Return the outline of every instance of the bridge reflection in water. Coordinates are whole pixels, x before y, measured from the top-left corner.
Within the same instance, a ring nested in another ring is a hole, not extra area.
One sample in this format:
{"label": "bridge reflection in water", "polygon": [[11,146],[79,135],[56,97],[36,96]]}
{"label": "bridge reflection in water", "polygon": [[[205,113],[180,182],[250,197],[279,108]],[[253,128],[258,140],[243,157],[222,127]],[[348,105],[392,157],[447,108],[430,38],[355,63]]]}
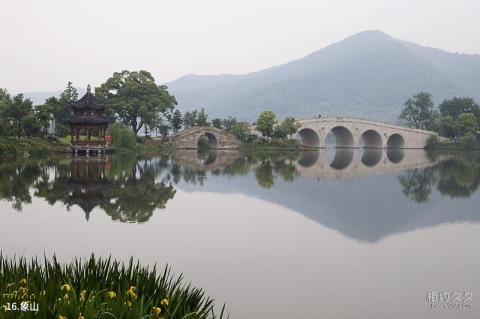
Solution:
{"label": "bridge reflection in water", "polygon": [[427,153],[423,150],[387,149],[365,149],[341,148],[331,149],[327,148],[309,152],[302,153],[296,164],[296,166],[301,175],[312,176],[312,175],[323,178],[349,178],[359,176],[375,175],[389,172],[429,166],[435,164],[427,158]]}
{"label": "bridge reflection in water", "polygon": [[[328,179],[336,179],[349,178],[373,175],[377,175],[385,173],[432,166],[435,163],[427,158],[427,153],[423,150],[387,149],[374,149],[364,148],[360,149],[348,148],[326,148],[297,152],[292,152],[294,160],[290,161],[299,173],[299,175],[323,178]],[[241,161],[252,155],[232,150],[221,150],[209,149],[208,151],[186,150],[182,150],[173,154],[173,159],[177,162],[199,170],[213,171],[227,167],[236,162]],[[252,161],[252,166],[260,165],[261,161]]]}

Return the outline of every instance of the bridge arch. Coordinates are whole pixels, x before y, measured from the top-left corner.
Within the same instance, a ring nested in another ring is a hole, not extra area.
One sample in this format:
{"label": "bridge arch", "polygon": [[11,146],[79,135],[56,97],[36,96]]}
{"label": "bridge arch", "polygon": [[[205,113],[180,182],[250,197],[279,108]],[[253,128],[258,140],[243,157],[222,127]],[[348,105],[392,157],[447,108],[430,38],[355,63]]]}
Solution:
{"label": "bridge arch", "polygon": [[241,141],[233,135],[223,130],[213,127],[198,126],[194,127],[188,128],[175,134],[170,138],[170,142],[178,148],[185,149],[197,149],[199,145],[199,140],[204,139],[208,140],[208,148],[229,149],[235,148],[241,145]]}
{"label": "bridge arch", "polygon": [[380,134],[375,130],[371,129],[368,129],[362,134],[360,138],[359,145],[361,145],[365,148],[381,148],[383,147],[382,138]]}
{"label": "bridge arch", "polygon": [[302,144],[311,147],[319,147],[320,145],[320,138],[318,134],[312,129],[308,128],[304,128],[299,131],[298,134],[300,138]]}
{"label": "bridge arch", "polygon": [[332,127],[331,132],[335,139],[335,147],[338,148],[353,148],[354,146],[354,141],[353,134],[346,127],[342,126],[337,126],[333,128]]}
{"label": "bridge arch", "polygon": [[204,132],[204,134],[200,135],[197,140],[197,147],[200,146],[202,139],[207,141],[208,145],[208,148],[216,148],[218,143],[217,137],[213,134],[210,132]]}
{"label": "bridge arch", "polygon": [[388,138],[387,143],[387,148],[405,148],[405,139],[400,134],[396,133],[394,133]]}

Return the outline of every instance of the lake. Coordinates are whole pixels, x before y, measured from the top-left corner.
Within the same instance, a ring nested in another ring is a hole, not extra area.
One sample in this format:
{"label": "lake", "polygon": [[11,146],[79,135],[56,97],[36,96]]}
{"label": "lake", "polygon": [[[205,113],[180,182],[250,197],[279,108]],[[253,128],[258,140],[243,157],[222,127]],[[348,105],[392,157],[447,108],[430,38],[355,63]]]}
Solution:
{"label": "lake", "polygon": [[0,164],[0,249],[8,256],[57,256],[60,260],[69,261],[76,256],[87,257],[92,253],[127,260],[132,256],[145,264],[170,265],[176,274],[183,273],[186,279],[206,290],[206,294],[216,299],[218,307],[224,303],[233,318],[480,318],[480,257],[477,252],[480,241],[480,154],[459,152],[442,154],[428,153],[422,150],[327,149],[318,151],[242,153],[233,151],[206,151],[186,150],[162,156],[140,159],[116,156],[101,158],[55,158],[39,162],[25,160]]}

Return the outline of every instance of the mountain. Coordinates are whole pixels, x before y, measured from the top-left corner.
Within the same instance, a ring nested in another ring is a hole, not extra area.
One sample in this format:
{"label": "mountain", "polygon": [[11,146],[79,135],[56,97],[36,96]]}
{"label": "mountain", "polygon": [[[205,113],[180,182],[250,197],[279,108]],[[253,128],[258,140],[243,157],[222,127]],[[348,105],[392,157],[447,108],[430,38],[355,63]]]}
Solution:
{"label": "mountain", "polygon": [[[53,96],[58,97],[60,97],[60,94],[64,91],[46,92],[40,91],[42,92],[25,92],[24,95],[26,98],[30,98],[34,105],[39,105],[44,103],[46,99],[47,99]],[[83,96],[86,92],[87,91],[83,88],[77,88],[77,93],[78,91],[79,98]]]}
{"label": "mountain", "polygon": [[480,102],[480,55],[472,55],[451,53],[392,38],[381,31],[366,31],[354,35],[299,59],[286,64],[243,75],[187,75],[167,84],[171,93],[176,96],[180,110],[186,110],[204,107],[211,118],[232,115],[244,120],[253,121],[262,110],[271,109],[281,117],[292,115],[299,117],[323,115],[340,116],[351,116],[377,120],[396,121],[406,99],[418,92],[424,90],[432,93],[436,103],[440,103],[443,99],[455,96],[471,96]]}

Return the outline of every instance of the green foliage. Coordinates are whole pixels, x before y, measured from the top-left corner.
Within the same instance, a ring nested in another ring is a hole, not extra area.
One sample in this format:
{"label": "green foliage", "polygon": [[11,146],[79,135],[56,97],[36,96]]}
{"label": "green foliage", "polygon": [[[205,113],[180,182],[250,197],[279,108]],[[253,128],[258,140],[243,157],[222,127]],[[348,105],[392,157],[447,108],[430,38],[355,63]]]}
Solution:
{"label": "green foliage", "polygon": [[432,95],[427,92],[420,92],[407,100],[404,105],[404,108],[400,114],[399,118],[405,120],[408,126],[413,128],[431,130],[433,129],[437,113],[434,108],[434,104],[432,100]]}
{"label": "green foliage", "polygon": [[184,113],[183,122],[183,126],[184,124],[185,128],[189,128],[195,126],[197,122],[198,112],[197,110],[192,110],[194,111],[188,111]]}
{"label": "green foliage", "polygon": [[269,138],[273,135],[274,126],[277,122],[275,113],[271,111],[263,111],[259,116],[256,122],[256,130],[262,134],[262,136]]}
{"label": "green foliage", "polygon": [[67,107],[72,103],[78,100],[78,94],[77,90],[74,86],[73,88],[72,82],[68,81],[67,86],[60,96],[60,103],[63,105]]}
{"label": "green foliage", "polygon": [[455,121],[451,116],[444,116],[446,117],[442,117],[440,121],[439,132],[442,136],[453,139],[456,138],[457,134],[456,128]]}
{"label": "green foliage", "polygon": [[32,112],[33,105],[30,99],[24,99],[23,93],[18,95],[14,96],[10,103],[8,103],[4,111],[4,115],[5,115],[7,119],[11,120],[14,124],[17,132],[17,137],[20,138],[22,134],[22,119],[28,115]]}
{"label": "green foliage", "polygon": [[168,111],[172,111],[177,103],[174,97],[168,93],[167,87],[163,85],[159,86],[155,83],[154,77],[148,72],[143,70],[139,71],[129,71],[125,70],[121,72],[115,72],[108,80],[95,90],[96,95],[110,106],[124,125],[131,127],[136,136],[139,130],[145,125],[149,127],[156,127],[160,124],[161,114],[165,115]]}
{"label": "green foliage", "polygon": [[296,134],[301,125],[298,122],[294,117],[290,116],[289,116],[285,118],[280,125],[281,130],[288,136],[290,136],[291,139],[295,133]]}
{"label": "green foliage", "polygon": [[183,124],[183,120],[181,112],[178,109],[174,111],[169,120],[172,128],[175,133],[179,131],[181,128]]}
{"label": "green foliage", "polygon": [[42,129],[42,132],[44,135],[48,133],[48,129],[50,125],[50,122],[54,119],[53,115],[53,111],[51,107],[50,106],[46,104],[41,104],[43,105],[39,105],[35,106],[35,116],[39,123]]}
{"label": "green foliage", "polygon": [[431,148],[434,147],[440,143],[440,139],[439,139],[438,135],[430,135],[427,140],[426,145],[427,148]]}
{"label": "green foliage", "polygon": [[287,138],[288,134],[286,130],[280,125],[279,126],[275,126],[272,136],[274,138],[283,140]]}
{"label": "green foliage", "polygon": [[216,128],[221,129],[223,128],[223,124],[221,119],[220,118],[216,118],[212,120],[212,126]]}
{"label": "green foliage", "polygon": [[222,126],[225,130],[230,131],[234,125],[238,122],[236,118],[231,116],[228,117],[222,120]]}
{"label": "green foliage", "polygon": [[166,124],[160,124],[158,128],[159,132],[163,139],[166,139],[168,135],[170,130],[170,126]]}
{"label": "green foliage", "polygon": [[13,145],[2,143],[0,143],[0,157],[1,159],[16,158],[17,156],[17,148]]}
{"label": "green foliage", "polygon": [[198,113],[195,124],[197,126],[210,126],[210,124],[208,121],[208,115],[203,108]]}
{"label": "green foliage", "polygon": [[477,120],[474,114],[470,113],[464,113],[460,114],[455,122],[455,125],[457,133],[460,136],[472,135],[473,136],[475,135],[478,129],[478,125]]}
{"label": "green foliage", "polygon": [[445,100],[439,105],[439,109],[442,116],[445,117],[449,116],[455,120],[457,120],[460,115],[464,113],[471,113],[475,116],[477,123],[480,123],[480,109],[479,105],[475,102],[473,98],[467,97],[453,97],[455,98]]}
{"label": "green foliage", "polygon": [[51,155],[52,151],[51,147],[47,145],[41,143],[30,141],[24,141],[23,139],[20,143],[18,140],[14,140],[10,138],[3,138],[0,142],[0,160],[3,161],[11,159],[30,158],[44,158]]}
{"label": "green foliage", "polygon": [[[205,296],[204,290],[183,283],[183,276],[173,277],[168,266],[161,273],[155,268],[143,267],[132,259],[126,264],[109,258],[105,259],[97,258],[93,255],[86,259],[78,259],[66,264],[59,263],[55,256],[51,259],[25,261],[23,257],[10,259],[0,254],[0,292],[0,305],[17,302],[18,307],[22,301],[34,302],[39,305],[38,312],[23,312],[21,318],[159,318],[195,318],[202,319],[215,318],[213,300]],[[2,318],[17,318],[17,311],[5,312],[0,308]]]}
{"label": "green foliage", "polygon": [[37,119],[37,118],[31,115],[30,116],[26,116],[22,118],[21,123],[22,128],[25,134],[29,137],[33,135],[37,135],[40,131],[41,127],[41,125]]}
{"label": "green foliage", "polygon": [[476,136],[472,134],[468,134],[463,137],[463,141],[462,141],[465,147],[465,149],[470,150],[472,150],[476,148],[477,145],[478,147]]}
{"label": "green foliage", "polygon": [[113,140],[113,146],[118,149],[134,149],[136,142],[135,135],[131,129],[126,127],[119,123],[115,123],[110,126],[109,130]]}
{"label": "green foliage", "polygon": [[252,139],[252,135],[250,131],[250,127],[249,123],[243,122],[238,122],[234,124],[233,124],[229,130],[227,131],[232,134],[236,136],[239,140],[243,142],[247,142],[251,140]]}

